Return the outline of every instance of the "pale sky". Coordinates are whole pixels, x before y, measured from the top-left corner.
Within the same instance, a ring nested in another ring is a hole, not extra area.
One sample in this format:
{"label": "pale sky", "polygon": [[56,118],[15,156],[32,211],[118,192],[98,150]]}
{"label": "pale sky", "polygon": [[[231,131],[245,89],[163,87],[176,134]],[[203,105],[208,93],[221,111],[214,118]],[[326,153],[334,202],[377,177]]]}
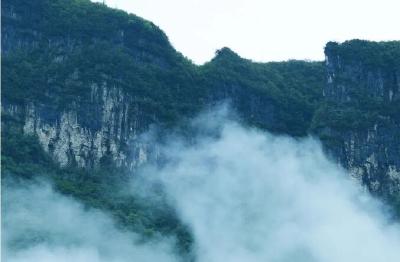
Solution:
{"label": "pale sky", "polygon": [[242,57],[262,62],[295,59],[324,60],[323,47],[327,41],[342,41],[355,38],[379,41],[392,40],[400,40],[400,0],[106,0],[106,4],[111,7],[122,9],[151,21],[160,27],[168,36],[173,46],[180,52],[199,65],[207,61],[213,57],[216,50],[226,46],[238,53]]}

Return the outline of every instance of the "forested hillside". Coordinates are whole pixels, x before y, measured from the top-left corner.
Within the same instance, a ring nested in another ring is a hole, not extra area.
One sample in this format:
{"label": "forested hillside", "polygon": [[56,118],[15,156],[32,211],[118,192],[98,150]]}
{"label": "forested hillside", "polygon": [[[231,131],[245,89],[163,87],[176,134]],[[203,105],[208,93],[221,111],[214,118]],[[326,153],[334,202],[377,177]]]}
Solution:
{"label": "forested hillside", "polygon": [[124,227],[140,233],[146,238],[159,233],[178,236],[180,250],[189,251],[192,241],[191,235],[169,207],[147,205],[130,196],[119,194],[126,180],[134,176],[137,169],[155,156],[152,146],[141,139],[142,134],[155,129],[160,137],[172,130],[188,134],[185,124],[192,117],[211,106],[224,102],[229,103],[241,121],[247,125],[274,133],[298,137],[313,135],[321,138],[327,152],[358,179],[372,192],[400,206],[400,177],[400,41],[379,43],[357,40],[342,43],[328,43],[325,49],[327,60],[323,62],[289,61],[283,62],[258,63],[242,58],[227,47],[218,50],[212,60],[200,66],[196,65],[173,48],[167,37],[156,25],[139,17],[86,0],[7,0],[2,2],[2,97],[2,194],[7,194],[7,184],[43,177],[50,179],[58,191],[83,201],[85,205],[108,211]]}

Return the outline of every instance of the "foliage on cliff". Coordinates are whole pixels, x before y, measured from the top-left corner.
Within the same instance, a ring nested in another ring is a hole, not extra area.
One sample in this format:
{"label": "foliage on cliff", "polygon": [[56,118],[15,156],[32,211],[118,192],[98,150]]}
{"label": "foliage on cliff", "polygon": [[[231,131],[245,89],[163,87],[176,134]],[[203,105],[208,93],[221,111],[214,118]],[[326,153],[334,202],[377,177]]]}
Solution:
{"label": "foliage on cliff", "polygon": [[[320,99],[323,82],[323,65],[319,62],[292,61],[277,63],[258,64],[227,53],[232,52],[226,48],[220,50],[212,61],[203,66],[196,66],[173,49],[164,33],[152,23],[130,14],[85,0],[44,0],[36,1],[14,0],[6,2],[2,8],[3,17],[2,38],[4,53],[2,64],[4,69],[2,81],[3,90],[2,101],[25,104],[29,101],[45,104],[60,111],[73,104],[82,105],[90,102],[90,88],[94,83],[98,86],[106,85],[121,88],[129,95],[135,98],[142,107],[151,115],[156,115],[160,123],[173,123],[185,116],[190,116],[197,112],[210,101],[217,89],[226,86],[231,89],[237,87],[251,94],[269,99],[277,107],[276,120],[280,127],[267,126],[272,131],[282,132],[297,136],[306,134],[316,102]],[[247,117],[252,114],[245,99],[240,100],[247,105],[239,108],[241,116]],[[251,122],[262,127],[262,122]],[[223,99],[227,97],[216,97],[213,99]]]}
{"label": "foliage on cliff", "polygon": [[325,47],[326,61],[327,83],[324,88],[325,99],[314,113],[311,129],[322,141],[324,145],[340,162],[345,168],[356,169],[364,185],[374,194],[382,198],[395,207],[398,216],[400,216],[399,193],[398,189],[399,179],[397,174],[400,164],[398,156],[400,152],[400,89],[400,41],[380,42],[374,42],[359,40],[351,40],[340,44],[331,42]]}
{"label": "foliage on cliff", "polygon": [[334,42],[328,42],[325,48],[325,53],[331,56],[336,56],[341,58],[343,64],[354,62],[355,63],[362,64],[366,67],[370,69],[375,68],[382,68],[390,70],[396,69],[400,69],[400,62],[398,58],[400,55],[400,41],[396,41],[376,42],[364,40],[353,40],[349,41],[346,41],[341,44]]}
{"label": "foliage on cliff", "polygon": [[336,73],[327,74],[331,82],[324,88],[330,94],[326,94],[327,99],[319,107],[315,114],[312,127],[314,129],[329,127],[339,130],[354,130],[361,129],[373,126],[377,122],[384,124],[393,120],[400,121],[400,101],[398,87],[400,80],[398,75],[400,71],[400,41],[380,42],[374,42],[362,40],[351,40],[340,44],[333,42],[329,42],[326,46],[325,50],[328,66]]}
{"label": "foliage on cliff", "polygon": [[[379,116],[390,116],[399,118],[400,107],[398,101],[386,102],[382,99],[365,95],[362,90],[353,94],[354,99],[350,103],[322,102],[322,92],[325,82],[325,70],[322,62],[291,61],[275,63],[256,63],[242,58],[227,48],[217,51],[214,59],[202,66],[197,66],[174,50],[164,33],[155,25],[136,16],[85,0],[7,0],[2,4],[2,104],[6,106],[12,104],[23,108],[29,103],[45,105],[50,112],[60,112],[73,106],[82,112],[90,102],[90,87],[94,85],[121,88],[128,96],[132,96],[157,125],[174,125],[200,111],[203,107],[224,99],[233,99],[233,106],[245,122],[273,132],[305,137],[310,129],[330,127],[341,130],[369,126]],[[125,172],[104,165],[95,170],[82,170],[72,166],[60,169],[40,146],[36,137],[23,134],[21,120],[4,113],[2,119],[2,147],[1,158],[3,175],[32,180],[36,175],[51,178],[58,190],[83,200],[86,205],[110,211],[124,227],[150,235],[156,231],[178,235],[182,247],[186,250],[192,241],[184,226],[177,221],[172,211],[143,206],[134,199],[112,194]],[[339,45],[335,43],[327,44],[326,51],[356,63],[360,62],[371,67],[399,68],[400,46],[399,42],[373,43],[356,40]],[[271,121],[262,120],[265,107],[271,107]],[[93,117],[87,115],[87,121],[91,121]]]}
{"label": "foliage on cliff", "polygon": [[[174,50],[164,33],[152,23],[133,15],[85,0],[8,0],[2,4],[2,105],[16,105],[24,109],[28,103],[46,105],[46,117],[50,119],[59,112],[72,108],[82,112],[91,111],[84,108],[91,104],[91,85],[121,88],[129,96],[133,97],[149,116],[157,116],[154,120],[158,125],[170,125],[194,114],[210,103],[229,98],[219,91],[223,86],[228,90],[237,89],[250,95],[246,98],[239,96],[233,105],[245,121],[263,128],[266,124],[255,117],[249,97],[259,98],[273,104],[277,111],[275,122],[267,126],[272,131],[305,136],[315,107],[319,100],[323,82],[322,63],[295,61],[279,63],[256,64],[241,58],[228,49],[221,49],[212,61],[203,66],[197,66]],[[117,169],[110,163],[105,163],[96,169],[88,170],[77,169],[73,164],[61,169],[38,143],[37,137],[23,133],[23,116],[10,115],[2,111],[2,170],[5,181],[11,177],[31,180],[41,176],[52,180],[56,189],[81,200],[87,205],[105,210],[114,216],[122,226],[149,236],[158,232],[177,235],[181,249],[188,251],[191,241],[186,228],[177,221],[172,211],[164,208],[144,205],[133,198],[115,194],[115,190],[125,178],[127,172]],[[90,124],[94,117],[87,115],[83,122]]]}
{"label": "foliage on cliff", "polygon": [[124,193],[133,190],[127,186],[129,173],[125,170],[117,168],[113,165],[104,163],[101,167],[91,170],[80,169],[70,165],[61,169],[42,148],[38,141],[37,137],[23,134],[16,117],[2,127],[2,153],[1,157],[2,175],[2,199],[7,196],[7,183],[14,182],[29,184],[43,180],[51,182],[57,191],[77,199],[89,208],[96,208],[104,211],[111,215],[123,230],[129,230],[139,233],[145,242],[158,234],[177,237],[177,252],[186,253],[190,250],[192,240],[187,228],[179,221],[173,209],[169,208],[167,204],[157,205],[143,201],[137,197]]}

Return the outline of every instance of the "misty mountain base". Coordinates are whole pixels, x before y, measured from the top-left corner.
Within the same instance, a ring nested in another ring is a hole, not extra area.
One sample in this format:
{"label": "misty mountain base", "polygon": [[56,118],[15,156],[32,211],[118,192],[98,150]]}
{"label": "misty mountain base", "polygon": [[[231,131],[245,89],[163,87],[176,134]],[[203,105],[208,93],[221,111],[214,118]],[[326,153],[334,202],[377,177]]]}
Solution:
{"label": "misty mountain base", "polygon": [[7,210],[4,217],[6,227],[5,242],[7,261],[27,261],[31,259],[43,261],[143,261],[220,261],[224,259],[231,261],[372,261],[399,261],[400,226],[384,215],[382,204],[363,191],[355,181],[350,179],[346,171],[327,159],[318,141],[310,138],[297,140],[284,136],[278,136],[243,126],[226,115],[226,109],[211,114],[202,115],[193,121],[192,126],[197,132],[190,141],[183,136],[171,135],[158,147],[162,163],[149,163],[142,167],[123,189],[123,194],[147,206],[147,212],[153,212],[155,218],[157,209],[171,209],[179,224],[184,225],[190,235],[190,244],[187,249],[177,248],[177,236],[158,233],[147,239],[115,224],[110,217],[110,213],[87,207],[73,199],[54,192],[47,183],[31,181],[7,184],[7,195],[4,205]]}

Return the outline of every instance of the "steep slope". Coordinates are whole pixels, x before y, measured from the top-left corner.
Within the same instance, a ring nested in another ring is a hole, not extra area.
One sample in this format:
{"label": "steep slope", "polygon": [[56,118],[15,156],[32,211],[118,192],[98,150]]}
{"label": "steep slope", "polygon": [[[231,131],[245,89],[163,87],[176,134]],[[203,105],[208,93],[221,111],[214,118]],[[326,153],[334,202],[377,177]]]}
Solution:
{"label": "steep slope", "polygon": [[220,50],[212,61],[204,66],[197,67],[173,49],[164,33],[151,23],[135,16],[83,0],[38,1],[34,4],[29,1],[16,0],[6,1],[2,8],[3,19],[2,38],[3,89],[2,102],[3,111],[11,118],[17,119],[22,133],[36,135],[45,151],[62,166],[74,166],[90,168],[98,167],[102,162],[112,162],[120,167],[126,167],[132,170],[149,157],[149,146],[138,141],[139,136],[154,124],[162,130],[193,115],[208,105],[229,99],[244,121],[269,130],[298,136],[306,134],[316,102],[320,99],[323,82],[322,63],[296,62],[257,64],[239,57],[227,48]]}
{"label": "steep slope", "polygon": [[214,59],[202,66],[194,65],[171,46],[166,35],[155,25],[134,15],[83,0],[7,0],[2,2],[2,149],[1,156],[3,177],[33,178],[39,176],[51,177],[57,190],[82,200],[86,205],[106,210],[123,225],[146,236],[150,236],[157,232],[177,235],[180,248],[187,251],[192,243],[191,235],[168,207],[147,206],[133,198],[118,194],[117,190],[128,176],[132,176],[137,167],[154,156],[152,145],[140,138],[149,130],[168,132],[172,128],[180,128],[185,132],[184,122],[203,109],[227,100],[244,123],[275,133],[299,137],[306,136],[311,132],[321,138],[327,151],[373,192],[400,204],[400,183],[399,80],[400,42],[377,43],[354,40],[342,44],[330,43],[326,46],[326,64],[319,62],[292,61],[275,63],[257,63],[244,59],[228,48],[218,50]]}
{"label": "steep slope", "polygon": [[325,49],[327,74],[327,83],[324,89],[324,103],[315,115],[314,122],[314,128],[333,154],[345,168],[349,169],[355,178],[359,179],[371,191],[389,198],[398,197],[400,190],[400,57],[400,41],[378,43],[358,40],[353,40],[342,44],[328,43]]}
{"label": "steep slope", "polygon": [[276,63],[253,63],[252,61],[240,58],[237,54],[227,48],[216,51],[216,57],[199,69],[204,75],[201,85],[205,88],[211,88],[212,100],[230,99],[234,107],[248,123],[271,132],[288,134],[294,136],[305,136],[309,126],[315,109],[322,97],[322,89],[324,82],[324,69],[321,62],[292,61]]}
{"label": "steep slope", "polygon": [[[154,25],[135,16],[86,1],[63,1],[7,1],[2,7],[3,16],[2,39],[3,57],[2,62],[4,70],[2,104],[5,111],[10,112],[23,122],[24,133],[36,134],[45,150],[53,155],[55,160],[64,166],[68,164],[90,167],[97,166],[102,158],[109,156],[119,165],[134,166],[135,155],[128,164],[126,158],[130,157],[122,148],[127,140],[132,140],[152,123],[160,121],[167,122],[173,118],[176,110],[193,111],[191,104],[183,101],[175,101],[167,88],[169,82],[173,82],[185,89],[191,82],[191,65],[171,47],[165,35]],[[189,76],[183,78],[175,77],[177,71]],[[132,155],[139,153],[133,149]]]}

